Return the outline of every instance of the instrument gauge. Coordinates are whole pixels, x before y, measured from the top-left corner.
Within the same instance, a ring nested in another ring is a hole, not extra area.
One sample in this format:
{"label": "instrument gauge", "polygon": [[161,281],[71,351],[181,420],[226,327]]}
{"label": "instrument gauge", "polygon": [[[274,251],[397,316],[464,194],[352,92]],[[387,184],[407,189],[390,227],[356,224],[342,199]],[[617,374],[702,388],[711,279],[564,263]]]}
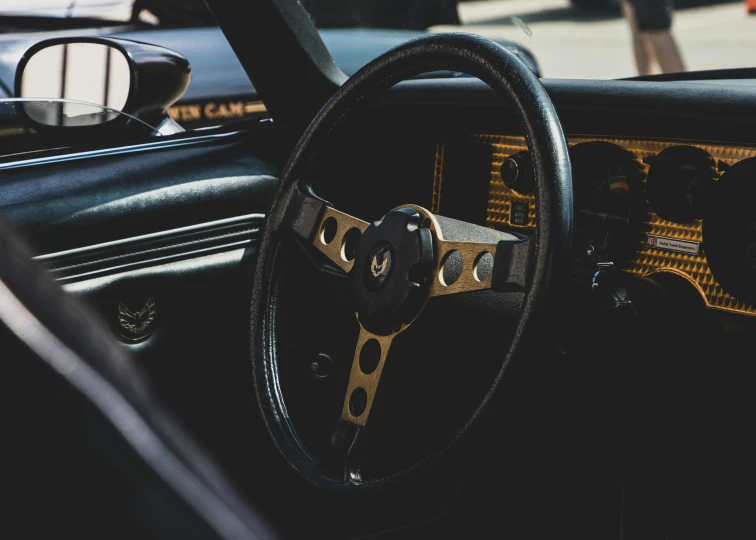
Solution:
{"label": "instrument gauge", "polygon": [[689,223],[697,219],[702,219],[716,176],[714,159],[705,151],[699,148],[690,146],[675,146],[664,150],[656,156],[647,160],[651,164],[647,179],[647,187],[651,208],[660,218],[679,223]]}
{"label": "instrument gauge", "polygon": [[734,165],[716,182],[712,190],[711,202],[707,207],[703,223],[703,237],[707,260],[713,274],[722,289],[736,298],[756,305],[756,158],[749,158]]}
{"label": "instrument gauge", "polygon": [[570,149],[575,197],[576,257],[589,263],[600,261],[625,262],[634,252],[642,235],[642,225],[646,210],[642,179],[642,166],[629,151],[610,143],[598,141],[579,144]]}

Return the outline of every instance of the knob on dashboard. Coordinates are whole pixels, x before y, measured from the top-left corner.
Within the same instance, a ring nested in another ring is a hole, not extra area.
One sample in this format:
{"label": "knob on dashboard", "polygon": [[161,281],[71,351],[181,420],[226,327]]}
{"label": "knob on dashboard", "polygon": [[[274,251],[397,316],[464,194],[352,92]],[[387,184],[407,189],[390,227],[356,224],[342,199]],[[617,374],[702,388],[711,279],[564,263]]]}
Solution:
{"label": "knob on dashboard", "polygon": [[756,204],[756,158],[749,158],[734,165],[715,183],[711,193],[712,197],[703,221],[703,233],[704,247],[708,263],[715,278],[725,291],[736,298],[756,305]]}
{"label": "knob on dashboard", "polygon": [[534,184],[532,165],[529,152],[525,151],[512,155],[505,159],[500,168],[500,173],[503,183],[511,189],[519,193],[528,194],[533,192]]}

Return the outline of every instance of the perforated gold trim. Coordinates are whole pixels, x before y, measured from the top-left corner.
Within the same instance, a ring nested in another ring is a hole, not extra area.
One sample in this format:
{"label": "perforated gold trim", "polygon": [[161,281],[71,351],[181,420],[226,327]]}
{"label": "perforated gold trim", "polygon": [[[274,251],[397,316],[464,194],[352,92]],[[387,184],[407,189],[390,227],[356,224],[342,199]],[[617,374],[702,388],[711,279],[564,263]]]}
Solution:
{"label": "perforated gold trim", "polygon": [[[724,291],[713,276],[704,254],[698,255],[679,254],[654,248],[644,243],[639,243],[635,256],[623,269],[644,276],[664,272],[676,274],[689,281],[699,292],[708,307],[741,314],[756,315],[756,307],[733,297]],[[523,196],[507,188],[500,177],[499,170],[503,160],[510,155],[527,149],[524,137],[483,134],[471,135],[469,140],[493,146],[493,154],[486,225],[493,228],[504,226],[514,229],[524,229],[510,222],[512,203],[525,202],[529,205],[529,223],[535,223],[535,195]],[[743,159],[756,156],[756,148],[751,147],[693,143],[685,141],[664,141],[598,137],[569,136],[568,141],[569,146],[591,141],[604,141],[620,146],[633,153],[643,166],[643,180],[644,184],[649,167],[642,160],[672,146],[685,145],[697,147],[706,151],[719,163],[731,165]],[[702,221],[698,220],[690,224],[679,224],[659,218],[654,212],[649,212],[648,234],[702,243]],[[439,212],[443,181],[443,144],[438,144],[433,189],[433,213]]]}

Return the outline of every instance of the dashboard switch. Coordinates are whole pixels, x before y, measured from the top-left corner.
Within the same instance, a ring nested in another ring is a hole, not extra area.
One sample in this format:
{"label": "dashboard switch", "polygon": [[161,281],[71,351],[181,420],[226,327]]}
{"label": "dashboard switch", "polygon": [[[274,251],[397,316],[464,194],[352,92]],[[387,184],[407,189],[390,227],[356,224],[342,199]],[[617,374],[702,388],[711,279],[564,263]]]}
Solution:
{"label": "dashboard switch", "polygon": [[505,159],[500,168],[500,173],[503,183],[509,188],[519,193],[528,194],[533,192],[534,182],[531,159],[527,150],[513,155]]}

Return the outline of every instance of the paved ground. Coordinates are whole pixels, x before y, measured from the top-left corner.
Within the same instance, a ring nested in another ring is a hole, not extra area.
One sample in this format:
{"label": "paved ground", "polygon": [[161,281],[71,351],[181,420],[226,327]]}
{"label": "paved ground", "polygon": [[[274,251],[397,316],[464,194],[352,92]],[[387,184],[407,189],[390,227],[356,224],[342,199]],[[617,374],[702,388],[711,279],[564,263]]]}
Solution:
{"label": "paved ground", "polygon": [[[466,31],[494,38],[503,38],[524,44],[534,53],[541,66],[544,76],[558,78],[618,78],[636,75],[630,44],[630,32],[626,21],[617,14],[579,14],[570,7],[569,0],[480,0],[460,3],[460,15]],[[673,29],[683,54],[687,69],[694,70],[740,67],[756,67],[756,15],[746,16],[743,0],[731,1],[727,0],[706,4],[706,0],[678,0]],[[518,17],[533,32],[530,36],[512,21],[513,16]],[[454,27],[437,27],[438,30],[452,30]]]}

